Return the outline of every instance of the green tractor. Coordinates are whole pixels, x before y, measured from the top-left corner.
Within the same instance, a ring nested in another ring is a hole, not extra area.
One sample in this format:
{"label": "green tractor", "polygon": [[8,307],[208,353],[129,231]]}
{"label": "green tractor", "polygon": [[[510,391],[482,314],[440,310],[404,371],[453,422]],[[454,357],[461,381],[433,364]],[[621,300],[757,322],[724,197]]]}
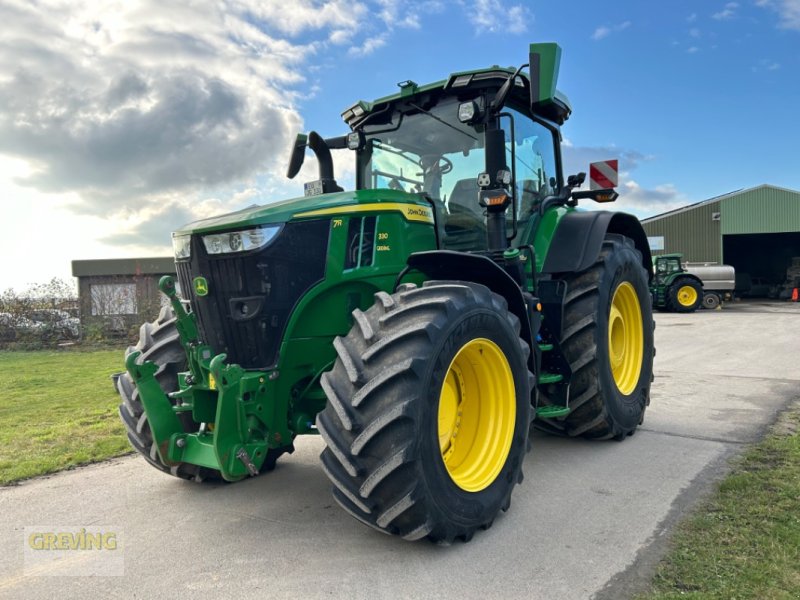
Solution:
{"label": "green tractor", "polygon": [[[192,223],[172,235],[178,278],[164,277],[158,285],[170,302],[155,322],[142,325],[139,344],[126,352],[126,373],[118,379],[122,419],[133,447],[156,468],[183,479],[236,481],[273,469],[279,455],[292,452],[297,435],[320,435],[326,444],[320,459],[336,500],[351,516],[375,529],[410,540],[467,541],[509,507],[512,490],[521,479],[531,424],[565,435],[620,440],[634,433],[649,402],[653,355],[653,324],[649,282],[652,261],[645,233],[635,217],[621,213],[576,210],[578,200],[613,201],[614,190],[576,191],[586,175],[561,176],[560,128],[571,112],[568,100],[555,89],[561,50],[556,44],[532,44],[528,66],[459,72],[429,86],[403,82],[398,93],[371,103],[360,101],[342,113],[350,133],[326,139],[313,132],[296,138],[287,176],[297,175],[308,147],[318,160],[319,179],[305,184],[305,196]],[[343,191],[336,183],[330,149],[350,149],[357,165],[355,191]]]}
{"label": "green tractor", "polygon": [[693,312],[697,310],[703,302],[704,298],[703,282],[695,275],[687,272],[683,267],[681,262],[683,255],[678,253],[660,255],[653,257],[653,263],[655,274],[651,281],[651,292],[653,296],[653,306],[660,310],[683,313]]}

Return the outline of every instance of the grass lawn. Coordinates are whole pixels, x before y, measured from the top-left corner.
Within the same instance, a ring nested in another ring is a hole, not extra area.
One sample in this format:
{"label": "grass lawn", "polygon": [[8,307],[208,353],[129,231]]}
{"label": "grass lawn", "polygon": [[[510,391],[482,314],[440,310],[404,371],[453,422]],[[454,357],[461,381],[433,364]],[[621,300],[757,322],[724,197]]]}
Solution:
{"label": "grass lawn", "polygon": [[796,410],[785,415],[768,439],[747,452],[720,486],[719,491],[687,521],[679,527],[672,541],[671,550],[662,562],[653,583],[653,593],[641,596],[642,600],[674,598],[745,599],[800,599],[800,411]]}
{"label": "grass lawn", "polygon": [[127,453],[130,449],[117,410],[119,400],[109,375],[123,370],[123,349],[87,351],[0,352],[0,485]]}

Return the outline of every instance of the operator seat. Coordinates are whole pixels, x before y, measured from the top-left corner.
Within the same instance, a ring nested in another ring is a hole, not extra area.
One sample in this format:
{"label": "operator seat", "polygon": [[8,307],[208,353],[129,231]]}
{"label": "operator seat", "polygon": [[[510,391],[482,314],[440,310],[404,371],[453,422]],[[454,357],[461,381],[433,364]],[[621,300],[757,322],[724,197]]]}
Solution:
{"label": "operator seat", "polygon": [[537,208],[543,197],[540,191],[536,180],[532,179],[525,179],[518,182],[518,188],[520,201],[519,220],[527,220],[530,216]]}
{"label": "operator seat", "polygon": [[479,190],[476,178],[468,178],[457,181],[452,191],[448,200],[448,210],[451,215],[461,213],[468,211],[473,213],[482,220],[483,218],[483,209],[478,203],[478,194]]}
{"label": "operator seat", "polygon": [[475,177],[457,181],[447,201],[447,208],[448,212],[445,222],[444,246],[449,249],[458,250],[477,250],[486,248],[486,225],[483,207],[478,204],[478,193],[479,189]]}

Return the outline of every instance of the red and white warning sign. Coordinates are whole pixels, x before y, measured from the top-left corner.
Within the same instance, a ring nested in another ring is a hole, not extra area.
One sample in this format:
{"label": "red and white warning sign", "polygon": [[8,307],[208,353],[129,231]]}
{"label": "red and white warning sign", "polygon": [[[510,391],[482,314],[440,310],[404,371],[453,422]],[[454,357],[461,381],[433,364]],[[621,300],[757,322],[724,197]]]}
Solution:
{"label": "red and white warning sign", "polygon": [[610,160],[590,163],[590,190],[594,190],[615,188],[618,184],[618,159]]}

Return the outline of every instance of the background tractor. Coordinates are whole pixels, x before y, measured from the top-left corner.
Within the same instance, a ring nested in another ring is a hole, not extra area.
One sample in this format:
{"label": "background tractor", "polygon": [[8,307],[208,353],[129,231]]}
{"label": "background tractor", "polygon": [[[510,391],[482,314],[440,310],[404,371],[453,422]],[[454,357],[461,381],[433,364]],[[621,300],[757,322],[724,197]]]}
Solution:
{"label": "background tractor", "polygon": [[[308,148],[317,156],[320,179],[305,184],[305,197],[195,222],[172,235],[181,297],[171,276],[159,282],[170,303],[155,322],[142,325],[139,344],[126,353],[126,374],[118,380],[122,418],[133,446],[155,467],[181,478],[238,480],[272,468],[300,434],[320,434],[326,445],[320,459],[336,501],[355,518],[381,531],[408,539],[467,540],[509,506],[512,490],[521,479],[531,423],[568,435],[621,440],[635,431],[649,402],[653,352],[653,324],[648,286],[652,262],[645,234],[636,217],[621,213],[576,210],[578,200],[613,201],[614,190],[576,191],[585,174],[561,177],[560,128],[572,109],[555,87],[561,51],[556,44],[532,44],[529,63],[517,69],[497,67],[458,73],[426,86],[404,81],[398,93],[370,103],[359,101],[342,114],[351,132],[326,140],[314,132],[297,136],[287,176],[298,174]],[[344,192],[335,181],[331,148],[352,150],[356,164],[356,190]]]}
{"label": "background tractor", "polygon": [[655,275],[652,280],[653,305],[657,308],[673,312],[694,312],[703,302],[703,283],[698,276],[687,273],[681,264],[682,254],[674,253],[657,256],[653,258]]}
{"label": "background tractor", "polygon": [[693,312],[699,307],[714,309],[721,305],[722,301],[732,299],[736,283],[735,269],[729,265],[721,265],[710,263],[682,263],[683,254],[673,253],[653,257],[655,275],[652,280],[651,285],[654,306],[661,310],[676,312]]}

